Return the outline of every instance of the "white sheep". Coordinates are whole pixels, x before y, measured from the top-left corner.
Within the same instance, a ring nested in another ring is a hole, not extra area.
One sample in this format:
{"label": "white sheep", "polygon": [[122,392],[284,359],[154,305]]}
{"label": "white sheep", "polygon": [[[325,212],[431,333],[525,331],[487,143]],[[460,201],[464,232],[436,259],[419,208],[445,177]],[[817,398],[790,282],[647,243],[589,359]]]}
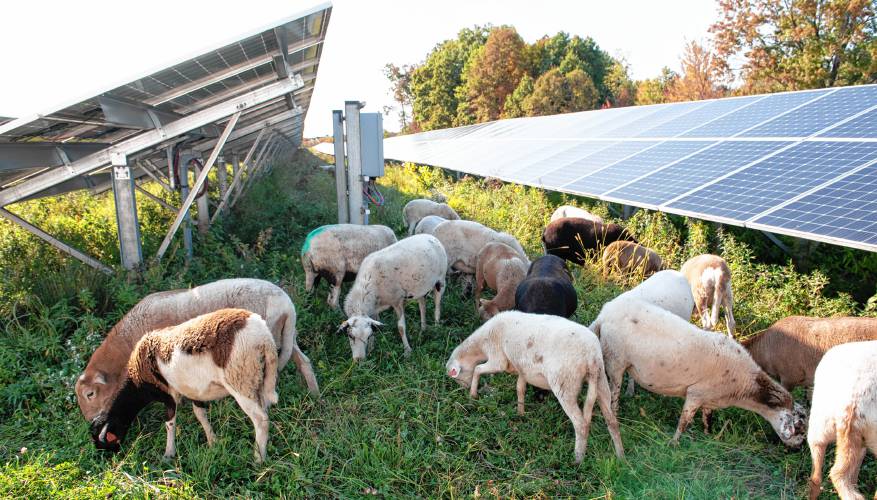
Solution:
{"label": "white sheep", "polygon": [[725,335],[702,330],[664,309],[638,299],[609,301],[602,309],[593,327],[594,331],[600,338],[605,366],[612,392],[613,409],[617,410],[623,374],[628,371],[639,385],[654,393],[686,399],[672,443],[676,443],[698,409],[703,409],[705,428],[713,410],[733,406],[756,412],[767,420],[787,446],[798,446],[803,442],[806,425],[803,409],[794,402],[789,392],[769,377],[753,360],[741,345]]}
{"label": "white sheep", "polygon": [[713,330],[717,327],[720,306],[725,308],[726,325],[729,336],[733,337],[736,325],[733,315],[733,295],[731,283],[731,271],[726,261],[717,255],[703,254],[687,260],[682,266],[681,271],[686,277],[690,284],[696,307],[704,329]]}
{"label": "white sheep", "polygon": [[476,263],[477,255],[486,244],[493,242],[505,243],[519,253],[525,264],[529,267],[530,262],[519,242],[509,234],[495,231],[477,222],[461,220],[449,220],[438,225],[433,232],[434,236],[441,242],[447,252],[448,262],[448,271],[457,271],[470,275],[476,273]]}
{"label": "white sheep", "polygon": [[306,238],[301,250],[301,260],[305,275],[306,291],[311,292],[321,277],[327,281],[331,288],[327,301],[331,307],[337,309],[343,281],[352,281],[358,272],[363,259],[368,255],[395,243],[398,239],[389,227],[378,225],[334,224],[319,227],[310,232]]}
{"label": "white sheep", "polygon": [[830,472],[830,478],[841,499],[865,499],[856,487],[861,464],[868,450],[877,455],[877,341],[843,343],[832,348],[823,356],[816,370],[808,434],[808,439],[813,467],[809,485],[810,499],[815,500],[820,494],[825,451],[829,444],[836,442],[835,462]]}
{"label": "white sheep", "polygon": [[428,215],[420,220],[416,225],[414,230],[414,234],[428,234],[432,235],[436,227],[443,222],[444,222],[448,219],[435,215]]}
{"label": "white sheep", "polygon": [[[517,414],[524,414],[524,398],[527,384],[552,391],[574,425],[575,437],[575,462],[581,462],[586,449],[594,402],[598,401],[618,457],[623,457],[624,453],[617,420],[611,407],[609,387],[604,370],[599,341],[593,333],[585,327],[562,317],[509,311],[498,314],[485,323],[455,348],[446,364],[446,373],[470,391],[470,396],[476,399],[480,375],[502,372],[517,374]],[[579,410],[577,401],[584,381],[589,384],[584,406]]]}
{"label": "white sheep", "polygon": [[414,234],[416,224],[423,218],[429,215],[436,215],[444,218],[448,220],[459,220],[460,216],[447,203],[439,203],[426,199],[416,199],[408,202],[403,209],[403,217],[408,228],[409,235]]}
{"label": "white sheep", "polygon": [[267,408],[276,403],[277,355],[273,336],[266,323],[258,314],[240,309],[221,309],[197,317],[179,325],[149,332],[143,336],[135,346],[128,363],[126,380],[111,407],[92,432],[97,448],[117,451],[138,412],[153,401],[164,403],[167,413],[166,423],[167,437],[164,457],[169,458],[176,454],[175,439],[176,412],[182,397],[197,402],[193,407],[196,418],[202,424],[209,446],[214,443],[215,437],[203,403],[231,395],[254,424],[256,445],[255,456],[258,463],[265,459],[269,425]]}
{"label": "white sheep", "polygon": [[348,318],[339,329],[347,331],[354,360],[365,359],[373,332],[372,327],[382,325],[376,319],[380,312],[392,307],[398,318],[397,324],[406,356],[410,355],[411,350],[406,334],[404,303],[415,298],[419,302],[421,330],[426,329],[426,296],[431,290],[434,294],[435,306],[434,319],[437,324],[440,320],[441,300],[446,284],[447,255],[440,242],[432,235],[416,235],[404,239],[365,258],[355,281],[344,303],[344,310]]}
{"label": "white sheep", "polygon": [[564,205],[557,208],[552,214],[549,223],[561,218],[580,218],[596,222],[602,224],[604,222],[602,218],[589,212],[577,207],[569,205]]}

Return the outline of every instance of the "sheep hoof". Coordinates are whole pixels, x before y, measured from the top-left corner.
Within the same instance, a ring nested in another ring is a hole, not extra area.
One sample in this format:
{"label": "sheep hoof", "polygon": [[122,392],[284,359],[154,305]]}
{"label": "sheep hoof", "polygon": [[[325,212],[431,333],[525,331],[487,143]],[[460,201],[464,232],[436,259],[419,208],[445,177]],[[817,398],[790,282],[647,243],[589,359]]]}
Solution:
{"label": "sheep hoof", "polygon": [[175,457],[175,453],[169,453],[171,454],[165,453],[163,456],[163,460],[168,461],[172,461]]}
{"label": "sheep hoof", "polygon": [[673,447],[677,447],[679,446],[679,442],[678,438],[674,437],[675,438],[671,438],[668,444]]}
{"label": "sheep hoof", "polygon": [[412,351],[410,348],[406,348],[403,353],[403,356],[407,358],[411,356]]}

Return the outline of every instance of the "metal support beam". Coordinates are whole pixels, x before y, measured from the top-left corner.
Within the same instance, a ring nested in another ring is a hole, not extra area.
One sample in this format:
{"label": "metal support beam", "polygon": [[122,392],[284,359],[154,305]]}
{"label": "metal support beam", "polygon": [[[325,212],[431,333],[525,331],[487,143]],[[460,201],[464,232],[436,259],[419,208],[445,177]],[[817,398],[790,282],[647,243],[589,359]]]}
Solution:
{"label": "metal support beam", "polygon": [[223,211],[228,204],[232,196],[238,197],[237,196],[242,179],[242,175],[247,165],[242,166],[244,167],[235,168],[234,176],[228,190],[222,198],[211,219],[211,223],[215,222],[215,221]]}
{"label": "metal support beam", "polygon": [[761,230],[764,235],[787,255],[793,258],[793,253],[791,249],[775,236],[774,234],[767,231]]}
{"label": "metal support beam", "polygon": [[335,172],[337,203],[338,223],[340,224],[349,222],[347,183],[347,174],[345,164],[343,122],[342,110],[333,110],[333,130],[335,162]]}
{"label": "metal support beam", "polygon": [[124,268],[130,270],[137,268],[142,262],[142,251],[140,241],[140,234],[137,213],[134,177],[124,155],[114,155],[112,162],[112,180],[121,257],[121,263]]}
{"label": "metal support beam", "polygon": [[0,143],[0,170],[17,170],[35,168],[55,167],[64,165],[110,146],[108,144],[80,143],[49,143],[23,142],[21,143]]}
{"label": "metal support beam", "polygon": [[228,188],[227,177],[228,172],[227,169],[227,164],[224,157],[219,157],[217,161],[217,176],[220,198],[224,195]]}
{"label": "metal support beam", "polygon": [[210,171],[225,143],[241,115],[241,111],[237,111],[228,122],[211,154],[206,163],[203,170],[198,176],[191,192],[186,196],[181,209],[159,248],[156,256],[156,260],[160,260],[166,251],[175,233],[179,227],[194,200],[196,194],[203,186]]}
{"label": "metal support beam", "polygon": [[139,184],[135,184],[135,189],[141,193],[145,196],[150,200],[158,204],[169,211],[173,213],[177,213],[178,209],[169,204],[160,198],[154,195]]}
{"label": "metal support beam", "polygon": [[[210,221],[209,206],[208,202],[209,200],[206,190],[204,194],[196,198],[197,212],[197,227],[200,234],[205,234],[209,231]],[[198,163],[194,163],[194,171],[196,178],[200,178],[202,173],[202,169],[198,167]],[[210,169],[205,165],[204,170],[206,171]]]}
{"label": "metal support beam", "polygon": [[159,171],[155,166],[150,160],[147,159],[142,161],[140,166],[142,170],[165,190],[172,193],[175,192],[171,187],[171,186],[166,183],[152,171]]}
{"label": "metal support beam", "polygon": [[362,157],[360,123],[360,110],[364,105],[358,101],[345,101],[345,115],[348,167],[348,207],[350,224],[364,224],[362,169]]}
{"label": "metal support beam", "polygon": [[59,250],[94,268],[107,274],[113,274],[113,270],[96,259],[61,241],[35,226],[20,218],[14,214],[0,207],[0,215],[19,226],[23,229],[40,238]]}

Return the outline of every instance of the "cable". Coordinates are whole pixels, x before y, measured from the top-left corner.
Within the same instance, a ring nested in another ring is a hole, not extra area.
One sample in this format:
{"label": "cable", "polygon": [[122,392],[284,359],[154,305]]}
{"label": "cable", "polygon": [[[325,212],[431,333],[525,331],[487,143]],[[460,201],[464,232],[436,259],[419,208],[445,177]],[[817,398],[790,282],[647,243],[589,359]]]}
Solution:
{"label": "cable", "polygon": [[[383,206],[385,202],[385,199],[381,192],[378,189],[373,180],[369,180],[368,184],[363,187],[363,193],[373,205],[378,206]],[[372,190],[375,193],[372,196]]]}

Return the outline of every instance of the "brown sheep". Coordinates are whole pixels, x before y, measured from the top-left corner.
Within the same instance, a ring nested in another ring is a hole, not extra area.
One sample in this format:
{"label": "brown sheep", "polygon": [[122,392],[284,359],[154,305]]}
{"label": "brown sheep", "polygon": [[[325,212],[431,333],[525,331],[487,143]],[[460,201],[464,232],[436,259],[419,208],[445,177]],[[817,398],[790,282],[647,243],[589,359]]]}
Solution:
{"label": "brown sheep", "polygon": [[713,330],[717,327],[719,310],[720,306],[725,308],[726,324],[729,336],[733,337],[736,325],[733,315],[733,294],[731,284],[731,271],[726,261],[717,255],[703,254],[690,259],[683,264],[681,271],[687,278],[691,287],[697,311],[704,329]]}
{"label": "brown sheep", "polygon": [[639,271],[643,271],[643,277],[647,277],[665,268],[660,256],[654,251],[642,245],[628,241],[619,240],[611,243],[604,249],[602,257],[603,277],[607,278],[613,270],[621,274],[629,274]]}
{"label": "brown sheep", "polygon": [[[500,312],[514,308],[515,302],[515,293],[518,285],[526,276],[528,267],[516,250],[503,243],[493,242],[483,246],[476,259],[476,283],[474,296],[476,311],[483,320],[487,320]],[[492,300],[481,299],[481,294],[485,283],[497,292]]]}
{"label": "brown sheep", "polygon": [[834,346],[851,342],[877,340],[877,318],[847,317],[821,318],[800,316],[791,316],[778,321],[762,332],[741,342],[766,373],[779,380],[786,389],[791,390],[798,386],[812,387],[817,366],[825,353]]}

